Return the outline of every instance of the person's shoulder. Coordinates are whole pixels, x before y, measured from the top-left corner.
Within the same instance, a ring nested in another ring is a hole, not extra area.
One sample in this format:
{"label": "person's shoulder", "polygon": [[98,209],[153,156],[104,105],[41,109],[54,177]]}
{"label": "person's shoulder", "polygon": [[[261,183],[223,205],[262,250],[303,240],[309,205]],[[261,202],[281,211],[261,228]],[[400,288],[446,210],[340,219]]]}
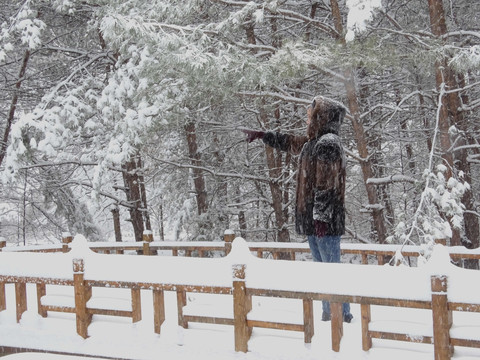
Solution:
{"label": "person's shoulder", "polygon": [[343,154],[343,150],[340,139],[338,135],[331,133],[329,133],[324,135],[317,139],[315,146],[315,153],[320,160],[327,161],[336,161],[341,158],[342,158]]}

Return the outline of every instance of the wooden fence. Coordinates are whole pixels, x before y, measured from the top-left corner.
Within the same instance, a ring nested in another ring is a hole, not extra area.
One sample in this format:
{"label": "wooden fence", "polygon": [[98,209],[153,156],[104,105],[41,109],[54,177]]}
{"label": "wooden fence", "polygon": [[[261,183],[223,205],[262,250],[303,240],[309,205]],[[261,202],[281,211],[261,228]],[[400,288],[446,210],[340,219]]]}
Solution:
{"label": "wooden fence", "polygon": [[[373,338],[418,342],[434,344],[435,360],[450,360],[455,345],[480,348],[480,341],[474,328],[468,338],[454,338],[450,336],[450,327],[454,324],[453,311],[480,312],[480,295],[471,297],[469,285],[480,283],[480,272],[460,269],[450,265],[447,251],[440,267],[420,268],[378,267],[305,262],[259,260],[251,256],[251,249],[240,239],[235,242],[231,255],[224,258],[209,259],[169,257],[165,258],[147,257],[90,255],[74,250],[68,254],[0,253],[0,311],[6,310],[5,284],[14,283],[15,289],[17,322],[28,308],[26,284],[31,283],[37,285],[38,312],[45,317],[48,311],[62,311],[76,313],[76,332],[84,338],[88,337],[88,327],[94,314],[122,316],[130,317],[134,323],[141,319],[140,290],[153,291],[153,304],[154,332],[160,334],[165,315],[164,291],[173,291],[177,293],[178,324],[187,328],[189,322],[199,322],[230,325],[234,326],[235,350],[244,352],[248,350],[248,343],[253,327],[303,331],[306,344],[311,341],[314,329],[314,314],[313,301],[327,300],[331,302],[332,314],[331,329],[332,349],[339,352],[343,329],[341,303],[346,302],[361,304],[362,346],[365,351],[370,349]],[[385,331],[374,331],[369,328],[372,305],[424,309],[432,311],[432,333],[420,337]],[[252,296],[298,299],[303,301],[303,320],[300,324],[259,320],[251,317]],[[187,304],[186,292],[231,296],[233,317],[198,316],[184,314],[184,308]],[[92,289],[106,287],[113,289],[131,289],[131,305],[128,311],[111,308],[97,308],[93,307]],[[63,306],[48,306],[46,285],[59,285],[73,288],[73,301]],[[318,280],[303,282],[299,279],[311,279],[312,273],[338,273],[333,283],[323,276]],[[32,264],[49,264],[44,270],[28,266]],[[195,269],[193,279],[192,272],[182,275],[184,268]],[[466,302],[464,294],[469,294]],[[131,269],[126,274],[125,268]]]}
{"label": "wooden fence", "polygon": [[[92,251],[105,254],[122,254],[129,252],[136,254],[152,255],[162,251],[168,251],[173,256],[202,257],[212,252],[216,252],[226,256],[230,251],[232,242],[235,236],[231,231],[225,231],[224,242],[181,242],[167,241],[155,242],[151,233],[144,234],[143,242],[90,242],[89,246]],[[421,246],[409,245],[405,246],[392,244],[361,244],[341,242],[341,251],[343,255],[358,255],[361,259],[362,264],[367,264],[375,262],[379,265],[383,265],[398,253],[407,259],[414,258],[424,255],[424,250]],[[249,242],[248,243],[250,250],[260,258],[270,257],[274,259],[280,259],[283,255],[287,255],[289,259],[294,260],[301,254],[310,254],[308,243]],[[69,245],[74,237],[68,235],[63,237],[61,245],[39,246],[16,246],[6,247],[6,241],[0,241],[0,251],[29,252],[40,252],[44,253],[55,252],[68,252],[70,249]],[[461,246],[447,248],[453,261],[472,260],[480,261],[480,248],[471,250]],[[445,244],[445,239],[439,239],[437,243]]]}

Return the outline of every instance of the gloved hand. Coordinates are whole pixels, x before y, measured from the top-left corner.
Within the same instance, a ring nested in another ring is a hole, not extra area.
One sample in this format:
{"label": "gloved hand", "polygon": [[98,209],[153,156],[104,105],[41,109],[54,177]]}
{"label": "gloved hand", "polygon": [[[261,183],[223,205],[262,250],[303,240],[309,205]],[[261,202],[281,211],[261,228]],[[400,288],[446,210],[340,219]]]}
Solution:
{"label": "gloved hand", "polygon": [[328,224],[324,222],[318,220],[314,220],[315,234],[318,238],[325,236],[327,229]]}
{"label": "gloved hand", "polygon": [[249,143],[257,139],[263,139],[265,132],[263,131],[247,130],[245,129],[241,131],[244,132],[247,136],[246,141]]}

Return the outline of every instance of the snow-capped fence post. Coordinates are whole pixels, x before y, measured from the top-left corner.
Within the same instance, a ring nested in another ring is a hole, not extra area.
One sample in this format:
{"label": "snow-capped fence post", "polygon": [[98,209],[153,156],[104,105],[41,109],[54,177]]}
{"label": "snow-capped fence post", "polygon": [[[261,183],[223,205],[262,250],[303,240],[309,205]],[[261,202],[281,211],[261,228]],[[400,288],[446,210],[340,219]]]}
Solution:
{"label": "snow-capped fence post", "polygon": [[232,248],[232,243],[235,237],[235,235],[233,231],[228,229],[226,231],[225,229],[224,235],[225,255],[228,255],[230,252]]}
{"label": "snow-capped fence post", "polygon": [[334,302],[330,302],[331,312],[331,327],[332,349],[333,351],[338,352],[340,351],[340,344],[343,334],[343,320],[342,307],[342,303]]}
{"label": "snow-capped fence post", "polygon": [[434,348],[434,356],[435,360],[450,360],[453,353],[453,346],[450,345],[450,336],[449,332],[452,325],[453,318],[452,317],[452,313],[448,308],[447,285],[447,276],[441,275],[432,275],[431,278],[432,304],[433,330]]}
{"label": "snow-capped fence post", "polygon": [[71,234],[69,233],[63,233],[62,236],[62,252],[66,253],[67,252],[69,251],[69,242],[70,244],[73,240],[73,238]]}
{"label": "snow-capped fence post", "polygon": [[91,289],[86,284],[84,280],[84,259],[73,259],[73,268],[75,304],[76,322],[77,333],[84,338],[88,338],[88,327],[91,321],[91,315],[88,314],[87,307],[87,303],[91,295]]}
{"label": "snow-capped fence post", "polygon": [[234,316],[235,351],[248,352],[248,343],[250,332],[247,322],[247,314],[250,309],[245,281],[246,264],[232,264],[233,284],[233,294]]}
{"label": "snow-capped fence post", "polygon": [[151,231],[147,230],[145,231],[144,231],[142,239],[143,239],[143,255],[153,255],[151,252],[150,248],[150,244],[153,240],[153,234]]}

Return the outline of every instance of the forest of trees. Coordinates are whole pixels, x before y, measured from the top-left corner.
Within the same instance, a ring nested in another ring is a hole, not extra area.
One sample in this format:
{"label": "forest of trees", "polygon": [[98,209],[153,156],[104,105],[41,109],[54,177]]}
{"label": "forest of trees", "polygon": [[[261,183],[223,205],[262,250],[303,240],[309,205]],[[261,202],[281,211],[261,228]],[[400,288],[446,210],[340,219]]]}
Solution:
{"label": "forest of trees", "polygon": [[146,229],[155,231],[155,240],[219,240],[228,227],[250,241],[305,241],[294,233],[293,221],[296,157],[276,151],[260,142],[246,143],[242,128],[305,134],[306,107],[317,94],[343,102],[349,111],[340,133],[347,153],[347,229],[353,241],[380,243],[427,243],[433,239],[448,237],[452,245],[479,246],[480,132],[480,1],[465,0],[148,0],[0,0],[0,72],[2,80],[0,130],[1,201],[0,234],[10,242],[59,241],[62,232],[81,233],[94,241],[114,236],[114,229],[133,234],[138,241]]}

